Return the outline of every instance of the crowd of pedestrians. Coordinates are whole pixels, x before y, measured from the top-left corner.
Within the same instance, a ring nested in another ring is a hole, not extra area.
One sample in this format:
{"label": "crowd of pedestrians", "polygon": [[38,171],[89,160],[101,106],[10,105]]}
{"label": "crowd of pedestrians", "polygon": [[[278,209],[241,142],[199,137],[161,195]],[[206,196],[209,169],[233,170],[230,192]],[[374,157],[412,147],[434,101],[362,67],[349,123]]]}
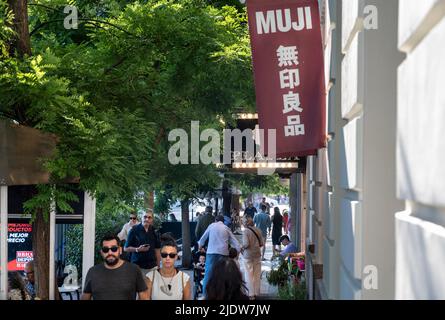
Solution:
{"label": "crowd of pedestrians", "polygon": [[[257,299],[260,294],[261,269],[264,258],[267,237],[272,236],[273,255],[298,255],[296,246],[291,242],[287,234],[288,214],[281,215],[279,207],[273,208],[274,214],[270,216],[271,206],[263,199],[256,209],[250,201],[244,211],[242,222],[242,236],[239,241],[232,230],[227,224],[223,214],[214,215],[212,206],[206,207],[205,212],[198,216],[195,234],[197,240],[196,247],[197,260],[194,266],[196,270],[193,277],[198,277],[198,283],[202,288],[201,299],[214,300],[234,300]],[[178,246],[174,238],[167,234],[159,235],[153,225],[154,217],[152,212],[146,212],[139,218],[137,214],[131,213],[130,218],[117,235],[106,235],[100,242],[100,254],[103,261],[91,268],[86,275],[81,300],[189,300],[193,298],[193,286],[190,276],[177,268],[175,264],[178,259]],[[34,265],[32,260],[25,265],[25,279],[17,272],[8,273],[9,293],[9,300],[31,300],[35,298],[34,277]],[[283,244],[284,249],[280,250]]]}

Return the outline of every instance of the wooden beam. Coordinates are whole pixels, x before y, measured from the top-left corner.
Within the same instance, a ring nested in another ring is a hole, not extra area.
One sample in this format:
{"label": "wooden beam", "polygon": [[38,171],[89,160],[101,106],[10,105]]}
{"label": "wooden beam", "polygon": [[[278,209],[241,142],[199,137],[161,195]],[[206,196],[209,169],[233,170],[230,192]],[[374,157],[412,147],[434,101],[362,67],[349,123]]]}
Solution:
{"label": "wooden beam", "polygon": [[8,263],[8,245],[7,241],[8,237],[8,206],[7,202],[8,194],[8,186],[0,186],[0,300],[7,300],[8,286],[8,271],[7,267]]}

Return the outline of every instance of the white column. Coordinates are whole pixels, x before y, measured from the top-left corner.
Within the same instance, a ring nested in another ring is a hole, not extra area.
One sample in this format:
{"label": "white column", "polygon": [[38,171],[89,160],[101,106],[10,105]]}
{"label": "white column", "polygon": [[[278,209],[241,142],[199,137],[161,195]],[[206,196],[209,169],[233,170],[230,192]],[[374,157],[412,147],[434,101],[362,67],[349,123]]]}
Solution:
{"label": "white column", "polygon": [[84,210],[83,240],[83,254],[82,277],[82,288],[83,288],[88,270],[94,265],[95,245],[95,227],[96,205],[96,199],[92,198],[88,193],[85,193]]}
{"label": "white column", "polygon": [[7,202],[8,188],[7,186],[0,186],[0,263],[0,300],[7,300],[8,280],[7,274],[8,254],[8,246],[7,242],[8,234],[8,230],[7,226],[8,222],[8,212],[7,208],[8,208]]}
{"label": "white column", "polygon": [[49,256],[49,299],[54,301],[55,297],[55,244],[56,238],[55,240],[56,214],[56,209],[54,201],[51,205],[50,214],[50,233]]}

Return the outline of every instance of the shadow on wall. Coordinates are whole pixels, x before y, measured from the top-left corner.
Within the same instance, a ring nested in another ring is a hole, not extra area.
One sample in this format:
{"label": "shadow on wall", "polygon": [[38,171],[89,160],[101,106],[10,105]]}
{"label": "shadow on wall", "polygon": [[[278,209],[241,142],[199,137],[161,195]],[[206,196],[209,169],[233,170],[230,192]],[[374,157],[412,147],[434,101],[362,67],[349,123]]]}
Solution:
{"label": "shadow on wall", "polygon": [[397,196],[399,196],[401,191],[402,191],[399,186],[403,184],[403,190],[405,194],[404,200],[411,200],[416,199],[415,192],[413,186],[413,182],[410,173],[409,168],[409,164],[407,161],[408,157],[407,156],[406,151],[404,146],[405,144],[402,138],[398,132],[397,143],[397,174],[396,178],[398,182],[397,185]]}
{"label": "shadow on wall", "polygon": [[[434,248],[434,237],[436,236],[432,230],[427,230],[427,225],[419,219],[411,216],[407,219],[399,219],[397,226],[397,234],[400,240],[397,247],[398,248],[396,264],[397,279],[396,288],[396,299],[444,299],[443,292],[445,277],[441,270],[441,274],[436,274],[441,267],[438,266],[438,261],[444,261],[445,258],[440,259],[439,257],[430,253],[437,252],[443,254],[444,250],[435,250],[440,248]],[[441,239],[441,244],[445,239]]]}

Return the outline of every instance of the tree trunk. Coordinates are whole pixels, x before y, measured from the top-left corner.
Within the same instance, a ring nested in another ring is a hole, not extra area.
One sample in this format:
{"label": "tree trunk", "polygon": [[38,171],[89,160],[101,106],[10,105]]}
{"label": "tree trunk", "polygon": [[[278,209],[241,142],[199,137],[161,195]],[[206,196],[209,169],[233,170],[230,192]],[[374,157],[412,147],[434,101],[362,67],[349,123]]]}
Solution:
{"label": "tree trunk", "polygon": [[191,267],[192,258],[191,249],[190,227],[189,214],[189,206],[190,202],[187,198],[187,200],[181,200],[182,225],[182,267],[188,269]]}
{"label": "tree trunk", "polygon": [[238,194],[232,194],[231,206],[232,210],[236,210],[239,214],[240,210],[240,195]]}
{"label": "tree trunk", "polygon": [[214,198],[215,202],[215,213],[217,216],[219,209],[219,198],[217,197]]}
{"label": "tree trunk", "polygon": [[16,51],[20,58],[26,54],[31,56],[31,48],[29,30],[28,19],[27,4],[28,0],[7,0],[9,8],[14,14],[14,21],[13,30],[17,33],[11,43],[10,52],[12,55]]}
{"label": "tree trunk", "polygon": [[[27,0],[7,0],[8,6],[14,15],[14,18],[12,28],[15,32],[15,36],[11,40],[9,46],[9,51],[11,55],[17,54],[21,59],[26,55],[31,55],[31,45],[29,31],[28,19],[27,4]],[[17,103],[14,107],[14,113],[15,119],[21,124],[31,126],[34,124],[28,122],[26,115],[27,106],[21,103]]]}
{"label": "tree trunk", "polygon": [[249,193],[246,200],[245,205],[246,208],[250,202],[255,205],[253,202],[253,194],[251,193]]}
{"label": "tree trunk", "polygon": [[147,193],[145,197],[145,206],[147,209],[147,211],[149,211],[153,212],[154,206],[154,193],[155,192],[151,191]]}
{"label": "tree trunk", "polygon": [[49,220],[45,221],[43,212],[39,210],[36,214],[36,217],[32,225],[32,243],[33,251],[34,269],[36,292],[36,296],[43,300],[49,300],[49,247],[50,229]]}
{"label": "tree trunk", "polygon": [[231,213],[230,211],[231,209],[232,194],[231,191],[230,184],[228,180],[224,180],[222,189],[223,207],[223,214],[230,217]]}

